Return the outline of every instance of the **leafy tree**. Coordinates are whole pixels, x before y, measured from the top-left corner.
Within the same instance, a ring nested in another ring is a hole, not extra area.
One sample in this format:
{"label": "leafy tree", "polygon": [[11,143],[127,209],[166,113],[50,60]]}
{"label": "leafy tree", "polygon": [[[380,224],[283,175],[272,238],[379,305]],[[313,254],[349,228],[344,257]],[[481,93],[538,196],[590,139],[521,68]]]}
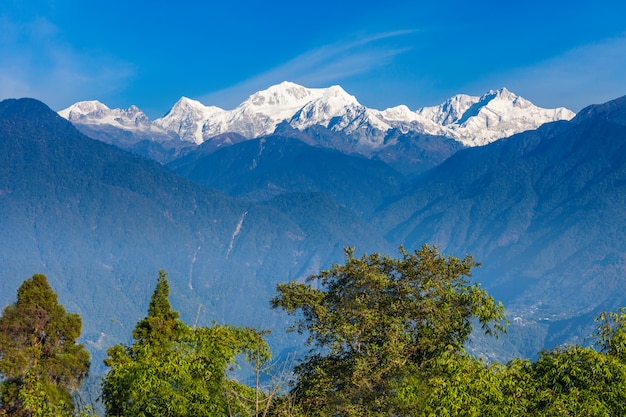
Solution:
{"label": "leafy tree", "polygon": [[540,352],[539,357],[534,363],[528,360],[514,359],[506,365],[484,363],[470,356],[446,354],[440,356],[428,370],[426,378],[408,377],[403,385],[398,388],[401,414],[416,416],[534,416],[538,417],[559,416],[626,416],[626,364],[623,360],[621,347],[624,339],[624,310],[620,309],[617,313],[602,313],[598,319],[599,323],[596,335],[600,351],[578,345],[562,346]]}
{"label": "leafy tree", "polygon": [[622,362],[626,363],[626,308],[622,307],[616,312],[602,312],[596,320],[599,323],[595,335],[597,341],[596,345],[600,348],[601,351],[609,355],[619,358]]}
{"label": "leafy tree", "polygon": [[533,391],[535,396],[529,400],[530,406],[529,415],[546,416],[560,416],[564,415],[585,416],[621,416],[626,415],[626,367],[615,357],[601,353],[589,347],[576,346],[559,347],[549,351],[544,351],[533,365],[531,369],[531,379],[537,385]]}
{"label": "leafy tree", "polygon": [[251,409],[245,408],[252,402],[242,400],[254,398],[252,389],[227,378],[228,367],[235,363],[236,356],[242,354],[248,357],[253,353],[258,360],[270,359],[270,351],[261,334],[252,330],[226,326],[191,328],[178,319],[178,313],[172,310],[168,300],[169,288],[165,273],[161,270],[155,291],[152,296],[147,317],[138,322],[133,332],[134,343],[129,346],[117,345],[110,348],[105,363],[110,369],[103,381],[102,397],[106,406],[108,416],[178,416],[225,415],[231,413],[249,413]]}
{"label": "leafy tree", "polygon": [[460,353],[472,330],[472,323],[476,320],[487,334],[504,330],[504,308],[476,284],[470,284],[467,278],[478,264],[469,256],[462,259],[442,256],[436,247],[426,245],[410,254],[401,247],[399,260],[377,254],[355,258],[353,249],[346,249],[346,262],[312,276],[304,283],[294,281],[277,285],[278,294],[272,301],[272,307],[285,309],[290,314],[300,313],[291,330],[309,333],[309,342],[320,348],[308,355],[294,370],[297,380],[292,392],[304,410],[320,415],[388,415],[396,410],[400,388],[411,378],[419,378],[443,354]]}
{"label": "leafy tree", "polygon": [[0,320],[0,372],[4,379],[0,386],[0,415],[25,416],[64,415],[73,412],[72,394],[87,375],[90,363],[90,357],[83,345],[75,343],[81,332],[82,323],[79,315],[66,312],[63,306],[58,303],[57,294],[53,291],[44,275],[36,274],[32,278],[25,280],[18,290],[16,303],[6,307]]}
{"label": "leafy tree", "polygon": [[499,416],[510,415],[511,403],[516,399],[506,396],[504,384],[507,379],[503,376],[507,369],[501,364],[488,364],[467,354],[460,354],[451,352],[442,354],[422,375],[409,375],[398,390],[398,410],[402,410],[402,415],[447,417],[458,416]]}

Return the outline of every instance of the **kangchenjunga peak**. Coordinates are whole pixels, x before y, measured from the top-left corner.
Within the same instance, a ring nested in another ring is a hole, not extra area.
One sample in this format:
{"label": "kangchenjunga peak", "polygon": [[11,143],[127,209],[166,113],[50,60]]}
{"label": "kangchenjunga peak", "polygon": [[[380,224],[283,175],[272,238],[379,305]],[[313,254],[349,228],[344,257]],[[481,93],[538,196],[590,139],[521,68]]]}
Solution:
{"label": "kangchenjunga peak", "polygon": [[190,144],[198,145],[212,138],[225,133],[236,133],[250,139],[272,134],[278,125],[285,122],[294,128],[301,130],[314,126],[320,126],[346,136],[345,145],[340,147],[342,151],[370,155],[386,146],[385,136],[394,128],[404,133],[426,134],[451,138],[467,146],[480,146],[523,131],[534,129],[547,122],[572,119],[575,113],[562,107],[551,109],[541,108],[504,88],[490,91],[481,96],[458,94],[437,106],[423,107],[413,111],[403,104],[383,110],[372,109],[360,104],[356,98],[337,85],[325,88],[309,88],[286,81],[253,94],[231,111],[214,106],[207,106],[196,100],[182,97],[165,116],[152,121],[134,106],[127,110],[111,109],[96,101],[80,102],[58,113],[78,126],[111,126],[126,130],[136,129],[158,133],[160,137],[169,136]]}

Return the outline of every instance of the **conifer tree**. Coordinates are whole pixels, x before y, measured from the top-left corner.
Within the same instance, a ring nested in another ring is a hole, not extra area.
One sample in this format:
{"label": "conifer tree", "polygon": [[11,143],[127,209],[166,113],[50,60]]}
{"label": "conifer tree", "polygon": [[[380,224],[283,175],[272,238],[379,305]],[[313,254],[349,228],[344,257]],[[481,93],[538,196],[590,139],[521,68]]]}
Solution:
{"label": "conifer tree", "polygon": [[270,360],[269,348],[260,334],[249,329],[221,326],[191,328],[178,319],[179,314],[172,309],[168,299],[169,285],[164,271],[160,271],[156,288],[151,298],[147,316],[138,322],[133,332],[134,343],[129,346],[119,344],[110,348],[104,364],[111,369],[103,379],[102,394],[107,416],[141,417],[150,416],[170,416],[174,417],[227,415],[229,411],[241,415],[247,403],[240,399],[254,397],[250,388],[228,379],[227,370],[239,354],[249,358],[254,351],[256,360]]}
{"label": "conifer tree", "polygon": [[44,275],[36,274],[22,284],[18,290],[16,303],[6,307],[0,320],[0,370],[3,380],[0,386],[0,415],[21,416],[44,415],[60,415],[72,412],[73,408],[71,395],[87,375],[90,362],[89,354],[82,344],[75,343],[81,332],[82,322],[79,315],[66,312],[63,306],[58,303],[57,294],[53,291]]}
{"label": "conifer tree", "polygon": [[179,313],[171,308],[169,297],[170,290],[167,278],[167,274],[164,270],[160,270],[155,290],[151,297],[147,316],[137,323],[133,333],[133,337],[136,342],[140,344],[149,344],[154,347],[159,346],[163,346],[180,336],[184,330],[184,326],[183,322],[179,320]]}

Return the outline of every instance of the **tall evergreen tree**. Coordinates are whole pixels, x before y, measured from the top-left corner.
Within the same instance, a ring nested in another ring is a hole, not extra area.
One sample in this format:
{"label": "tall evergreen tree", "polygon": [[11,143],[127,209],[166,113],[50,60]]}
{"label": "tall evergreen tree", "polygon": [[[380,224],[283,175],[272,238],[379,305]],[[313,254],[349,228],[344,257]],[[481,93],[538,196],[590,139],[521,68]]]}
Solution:
{"label": "tall evergreen tree", "polygon": [[36,274],[22,284],[18,290],[16,303],[6,307],[0,320],[0,372],[3,378],[0,388],[0,415],[4,414],[12,416],[55,415],[70,413],[73,409],[71,393],[76,389],[87,375],[90,363],[89,354],[82,344],[75,343],[81,332],[82,322],[79,315],[66,312],[63,306],[58,303],[57,294],[53,291],[44,275]]}
{"label": "tall evergreen tree", "polygon": [[179,313],[171,308],[169,297],[170,290],[166,272],[160,269],[155,290],[152,295],[148,310],[148,315],[137,323],[133,333],[133,337],[136,342],[140,344],[149,344],[156,347],[165,345],[180,336],[185,327],[183,322],[179,320]]}
{"label": "tall evergreen tree", "polygon": [[246,398],[255,398],[250,388],[228,379],[226,370],[239,354],[249,358],[254,354],[255,360],[266,361],[271,357],[269,348],[259,333],[252,330],[225,326],[191,328],[178,319],[178,313],[172,309],[168,299],[169,285],[164,271],[160,271],[156,288],[151,298],[147,316],[138,322],[133,332],[134,343],[130,346],[116,345],[110,348],[105,363],[110,369],[103,380],[102,397],[107,410],[107,416],[141,417],[150,416],[203,416],[226,415],[230,412],[241,414],[251,402],[241,401]]}

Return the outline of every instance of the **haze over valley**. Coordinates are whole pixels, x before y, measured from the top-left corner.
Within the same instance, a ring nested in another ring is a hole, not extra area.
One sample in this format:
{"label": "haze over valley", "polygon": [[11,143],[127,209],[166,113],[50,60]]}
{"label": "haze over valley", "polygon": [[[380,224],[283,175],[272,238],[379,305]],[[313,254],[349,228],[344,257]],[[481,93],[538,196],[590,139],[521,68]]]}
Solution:
{"label": "haze over valley", "polygon": [[[271,353],[299,389],[276,397],[287,409],[293,399],[315,415],[433,415],[472,410],[481,415],[624,414],[626,298],[626,3],[615,0],[600,3],[463,1],[375,3],[318,1],[314,3],[186,2],[166,5],[113,1],[84,4],[71,0],[32,2],[0,1],[0,278],[0,414],[26,411],[24,398],[41,388],[47,362],[36,356],[41,348],[23,323],[46,316],[31,309],[60,304],[68,311],[65,336],[55,331],[54,347],[78,338],[72,389],[89,373],[87,384],[99,396],[109,375],[121,377],[109,394],[108,415],[134,415],[125,406],[144,406],[123,396],[145,390],[150,407],[157,396],[167,409],[180,399],[179,414],[224,414],[231,389],[257,401],[240,415],[263,415],[249,379],[250,368],[229,374],[232,360],[258,342],[257,356]],[[157,342],[138,354],[151,325],[150,294],[172,307]],[[221,337],[228,351],[214,368],[207,367],[182,386],[180,376],[213,359]],[[160,395],[129,365],[138,365],[170,392]],[[504,311],[508,330],[498,338],[486,337],[478,324],[499,332]],[[168,376],[158,364],[176,361],[177,371]],[[29,294],[48,294],[47,302],[37,304]],[[59,390],[61,409],[73,401]],[[37,400],[47,408],[51,390]],[[50,376],[48,389],[64,378]],[[303,333],[285,331],[295,323]]]}
{"label": "haze over valley", "polygon": [[[267,307],[276,283],[303,278],[342,260],[344,247],[353,246],[358,253],[396,253],[398,245],[416,249],[424,243],[437,244],[442,252],[459,256],[470,253],[483,264],[473,277],[505,304],[511,322],[510,335],[487,347],[478,339],[470,350],[496,360],[533,355],[541,348],[559,343],[583,341],[590,331],[590,317],[623,304],[624,228],[624,99],[589,107],[576,115],[563,109],[541,109],[503,89],[476,99],[458,95],[437,108],[419,110],[409,117],[449,126],[475,126],[483,114],[501,110],[496,123],[489,123],[491,142],[482,146],[453,135],[434,135],[423,130],[424,124],[403,120],[385,130],[364,116],[390,113],[351,108],[320,106],[328,112],[306,123],[303,115],[319,97],[293,105],[293,92],[310,93],[308,89],[287,82],[253,95],[247,103],[266,95],[277,98],[272,106],[274,131],[244,136],[245,131],[221,131],[202,140],[186,132],[206,132],[212,118],[180,111],[180,102],[162,119],[151,121],[137,109],[112,110],[95,103],[80,103],[60,112],[82,131],[118,147],[89,139],[43,104],[30,99],[2,101],[4,171],[2,192],[5,271],[10,279],[1,281],[6,304],[23,278],[34,271],[48,274],[64,302],[86,318],[84,338],[94,352],[124,338],[124,331],[143,314],[156,271],[163,268],[170,273],[174,302],[188,320],[213,321],[272,328],[271,342],[279,352],[297,343],[280,331],[284,320]],[[231,126],[258,126],[263,112],[257,111],[248,125],[242,115]],[[347,129],[355,119],[368,124],[360,131]],[[177,114],[180,122],[163,123]],[[519,133],[506,137],[513,125]],[[322,98],[328,92],[314,90]],[[533,122],[538,129],[525,130]]]}

